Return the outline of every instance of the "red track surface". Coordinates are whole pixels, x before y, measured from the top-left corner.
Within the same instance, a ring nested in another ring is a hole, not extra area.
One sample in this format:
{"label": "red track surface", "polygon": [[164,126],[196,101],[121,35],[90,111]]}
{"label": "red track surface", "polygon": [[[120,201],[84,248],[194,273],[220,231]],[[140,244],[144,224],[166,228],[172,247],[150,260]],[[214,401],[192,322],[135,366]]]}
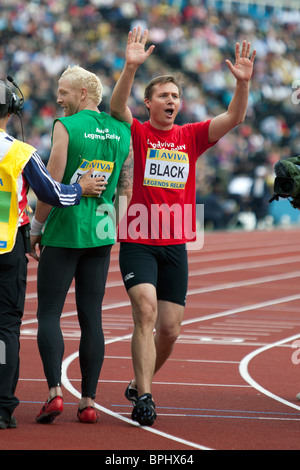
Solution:
{"label": "red track surface", "polygon": [[101,418],[97,424],[91,425],[79,423],[76,417],[78,399],[80,391],[80,376],[77,357],[79,330],[75,308],[73,287],[67,298],[61,323],[65,339],[64,386],[65,411],[50,425],[38,425],[34,418],[47,397],[47,388],[36,343],[36,262],[30,258],[26,304],[21,335],[21,369],[17,395],[21,402],[15,413],[19,428],[0,431],[0,449],[87,450],[148,450],[197,451],[201,449],[227,450],[300,449],[300,403],[295,398],[300,389],[299,367],[300,353],[300,262],[299,229],[288,230],[205,234],[204,247],[199,251],[189,251],[190,264],[189,293],[182,332],[173,354],[165,366],[155,377],[153,393],[157,407],[158,417],[152,428],[141,428],[130,421],[131,408],[124,397],[124,391],[132,375],[130,344],[132,322],[129,302],[120,277],[118,265],[118,245],[113,250],[103,312],[103,320],[106,342],[106,355],[100,379],[96,400]]}

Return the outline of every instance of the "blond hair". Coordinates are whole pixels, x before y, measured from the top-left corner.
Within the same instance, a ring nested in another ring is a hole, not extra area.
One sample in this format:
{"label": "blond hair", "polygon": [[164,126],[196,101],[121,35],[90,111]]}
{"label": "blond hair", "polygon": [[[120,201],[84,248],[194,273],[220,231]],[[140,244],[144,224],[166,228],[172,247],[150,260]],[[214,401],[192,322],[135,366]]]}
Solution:
{"label": "blond hair", "polygon": [[97,106],[101,103],[102,97],[102,84],[100,80],[94,73],[90,72],[79,66],[75,65],[76,66],[70,66],[64,71],[59,80],[63,78],[68,78],[72,84],[74,86],[79,88],[83,87],[87,89],[87,96],[94,101]]}

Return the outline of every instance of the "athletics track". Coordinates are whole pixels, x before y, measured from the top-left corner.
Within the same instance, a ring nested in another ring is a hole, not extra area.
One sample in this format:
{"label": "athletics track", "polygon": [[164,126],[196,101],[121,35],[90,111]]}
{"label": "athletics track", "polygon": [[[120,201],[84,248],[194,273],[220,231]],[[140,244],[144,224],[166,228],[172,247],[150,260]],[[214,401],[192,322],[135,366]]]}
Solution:
{"label": "athletics track", "polygon": [[186,452],[205,450],[300,450],[300,403],[295,398],[300,389],[299,363],[300,359],[300,229],[266,231],[205,233],[204,248],[199,251],[189,251],[189,291],[182,331],[171,358],[154,379],[153,394],[157,406],[158,418],[152,428],[141,428],[130,420],[131,408],[124,397],[124,391],[133,374],[130,353],[130,337],[133,329],[129,302],[120,277],[118,265],[118,244],[113,249],[103,311],[103,322],[106,341],[106,354],[98,388],[96,401],[100,414],[100,421],[93,425],[79,423],[76,416],[80,385],[80,376],[77,357],[79,330],[74,301],[74,285],[70,290],[65,306],[61,323],[65,339],[65,353],[63,367],[64,412],[50,425],[38,425],[34,418],[47,397],[47,388],[36,343],[36,262],[30,258],[29,263],[26,304],[21,333],[21,367],[17,395],[21,402],[15,413],[19,428],[0,431],[0,449],[19,450],[155,450]]}

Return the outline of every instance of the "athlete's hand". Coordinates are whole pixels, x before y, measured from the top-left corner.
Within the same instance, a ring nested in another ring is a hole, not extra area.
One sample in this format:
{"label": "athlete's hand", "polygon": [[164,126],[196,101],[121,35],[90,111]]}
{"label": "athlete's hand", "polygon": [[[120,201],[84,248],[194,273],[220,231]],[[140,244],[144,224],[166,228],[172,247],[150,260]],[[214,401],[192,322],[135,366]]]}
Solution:
{"label": "athlete's hand", "polygon": [[40,257],[37,251],[37,245],[39,249],[40,252],[41,250],[41,241],[42,235],[30,235],[31,249],[31,253],[28,254],[35,259],[38,262]]}
{"label": "athlete's hand", "polygon": [[234,66],[228,59],[226,62],[230,70],[237,80],[246,81],[250,81],[253,72],[253,68],[254,60],[256,55],[256,51],[254,49],[250,57],[251,43],[243,41],[242,46],[242,51],[240,55],[240,44],[236,42],[235,55],[236,61]]}
{"label": "athlete's hand", "polygon": [[146,29],[142,36],[141,31],[141,27],[138,27],[129,32],[128,37],[126,52],[126,63],[129,65],[133,65],[138,66],[142,64],[154,50],[155,46],[151,45],[146,51],[145,46],[147,41],[148,35],[148,30]]}
{"label": "athlete's hand", "polygon": [[100,177],[92,177],[93,169],[91,169],[80,178],[79,183],[82,189],[82,195],[89,195],[100,196],[105,189],[107,184],[107,182],[104,177],[100,176]]}

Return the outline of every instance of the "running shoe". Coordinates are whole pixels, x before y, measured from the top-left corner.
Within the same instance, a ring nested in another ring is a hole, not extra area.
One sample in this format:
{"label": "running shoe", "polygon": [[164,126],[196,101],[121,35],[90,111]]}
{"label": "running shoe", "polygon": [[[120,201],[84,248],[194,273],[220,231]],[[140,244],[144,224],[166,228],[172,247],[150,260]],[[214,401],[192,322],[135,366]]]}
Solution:
{"label": "running shoe", "polygon": [[152,426],[157,416],[155,410],[155,405],[152,399],[152,394],[146,393],[139,397],[133,409],[132,414],[132,420],[138,422],[142,426]]}
{"label": "running shoe", "polygon": [[17,428],[17,423],[16,419],[12,416],[11,417],[9,420],[4,419],[1,415],[0,418],[0,429],[15,428]]}
{"label": "running shoe", "polygon": [[96,410],[91,406],[87,406],[89,407],[86,407],[81,410],[78,409],[77,416],[79,420],[80,421],[84,423],[95,423],[98,421],[99,415]]}
{"label": "running shoe", "polygon": [[133,406],[135,406],[137,401],[138,401],[138,392],[136,388],[132,387],[131,388],[132,380],[126,389],[125,392],[125,397],[131,402]]}
{"label": "running shoe", "polygon": [[59,415],[60,415],[63,410],[63,401],[62,397],[58,396],[55,397],[47,401],[40,411],[40,412],[35,418],[38,423],[42,423],[43,424],[48,423],[52,423],[55,417]]}

